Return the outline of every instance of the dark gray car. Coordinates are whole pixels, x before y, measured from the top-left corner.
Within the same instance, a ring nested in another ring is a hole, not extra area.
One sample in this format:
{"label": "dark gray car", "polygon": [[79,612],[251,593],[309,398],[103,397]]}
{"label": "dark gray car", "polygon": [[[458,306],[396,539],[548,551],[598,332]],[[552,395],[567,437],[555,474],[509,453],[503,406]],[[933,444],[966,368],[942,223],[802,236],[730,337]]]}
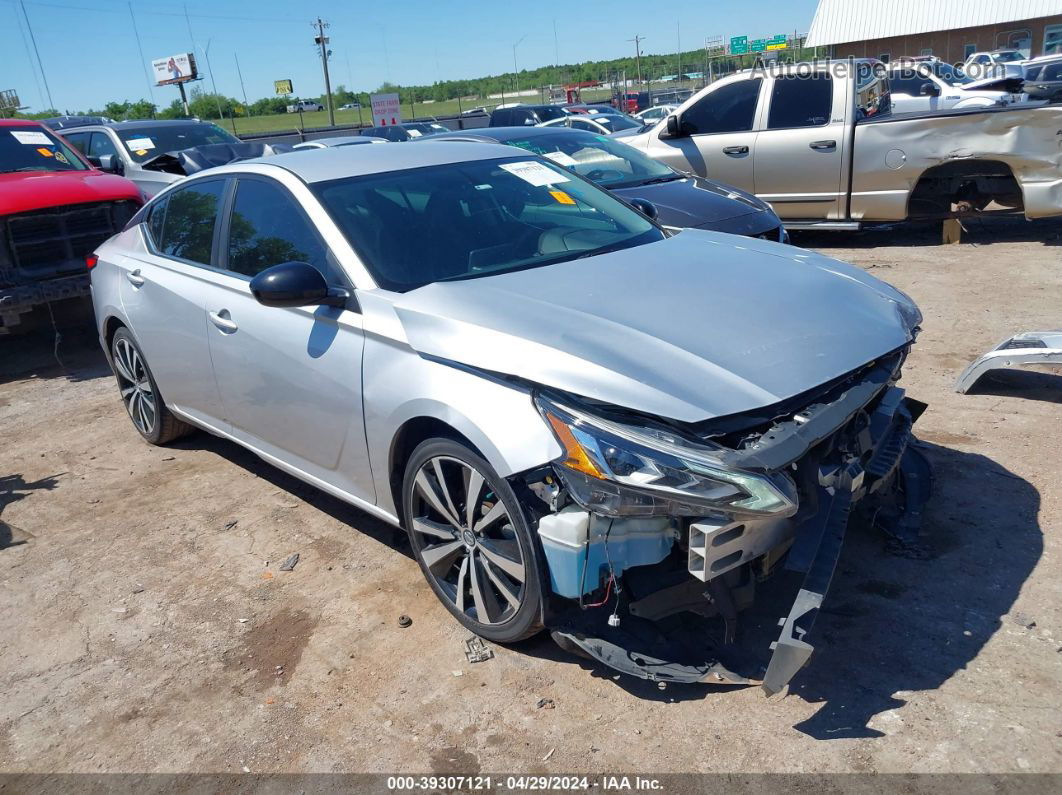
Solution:
{"label": "dark gray car", "polygon": [[1029,63],[1025,65],[1025,79],[1023,90],[1031,98],[1057,102],[1062,101],[1062,55],[1051,59]]}
{"label": "dark gray car", "polygon": [[458,140],[502,143],[529,151],[547,158],[611,191],[630,203],[641,204],[638,199],[650,203],[649,214],[660,224],[670,229],[697,228],[750,236],[787,243],[788,236],[781,221],[768,204],[749,193],[698,176],[683,174],[612,138],[572,129],[556,127],[509,127],[460,132],[439,136],[434,140]]}

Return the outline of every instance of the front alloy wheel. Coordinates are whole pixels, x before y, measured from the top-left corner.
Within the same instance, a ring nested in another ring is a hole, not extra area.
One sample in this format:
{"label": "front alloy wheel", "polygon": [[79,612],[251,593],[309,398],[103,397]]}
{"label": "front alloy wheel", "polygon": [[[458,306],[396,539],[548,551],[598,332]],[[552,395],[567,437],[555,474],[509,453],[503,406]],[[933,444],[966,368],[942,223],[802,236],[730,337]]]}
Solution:
{"label": "front alloy wheel", "polygon": [[510,642],[530,636],[541,628],[541,591],[530,533],[511,487],[478,456],[460,444],[442,439],[426,442],[416,449],[407,469],[404,487],[406,525],[414,551],[432,589],[463,625],[486,638],[500,642]]}

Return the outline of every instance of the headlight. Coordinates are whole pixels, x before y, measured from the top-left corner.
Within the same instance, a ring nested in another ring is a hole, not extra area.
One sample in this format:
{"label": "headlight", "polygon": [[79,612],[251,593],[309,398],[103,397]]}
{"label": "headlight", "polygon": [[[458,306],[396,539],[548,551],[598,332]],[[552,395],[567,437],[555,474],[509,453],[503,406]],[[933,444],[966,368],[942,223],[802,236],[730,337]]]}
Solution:
{"label": "headlight", "polygon": [[770,477],[728,468],[714,457],[712,447],[696,445],[670,433],[652,428],[633,428],[561,406],[541,396],[535,396],[536,404],[564,449],[565,457],[556,462],[558,472],[576,502],[597,513],[614,516],[700,516],[715,510],[735,515],[789,516],[796,511],[797,501],[792,481],[784,475]]}

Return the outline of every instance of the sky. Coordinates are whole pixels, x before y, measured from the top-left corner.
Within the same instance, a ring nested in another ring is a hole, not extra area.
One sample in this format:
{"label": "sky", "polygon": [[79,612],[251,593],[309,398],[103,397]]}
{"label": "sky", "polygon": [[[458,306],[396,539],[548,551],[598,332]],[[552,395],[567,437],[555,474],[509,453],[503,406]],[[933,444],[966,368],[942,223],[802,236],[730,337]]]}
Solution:
{"label": "sky", "polygon": [[[385,81],[403,84],[429,84],[437,80],[471,78],[513,71],[513,44],[520,69],[619,57],[634,53],[633,36],[643,36],[642,53],[674,52],[702,47],[707,37],[745,35],[750,37],[808,31],[817,0],[587,0],[574,4],[557,0],[500,3],[495,0],[403,0],[396,2],[358,2],[282,0],[191,0],[187,3],[153,4],[122,0],[0,0],[0,89],[15,89],[30,111],[48,108],[48,90],[55,108],[71,111],[102,107],[107,101],[150,99],[162,108],[178,97],[177,87],[149,87],[148,61],[195,49],[203,88],[211,90],[210,65],[219,93],[251,101],[273,93],[273,80],[292,78],[296,95],[317,96],[325,92],[320,57],[313,43],[313,21],[319,16],[330,24],[332,84],[370,91]],[[44,80],[36,62],[30,31],[44,63]],[[134,17],[143,51],[143,59],[134,34]]]}

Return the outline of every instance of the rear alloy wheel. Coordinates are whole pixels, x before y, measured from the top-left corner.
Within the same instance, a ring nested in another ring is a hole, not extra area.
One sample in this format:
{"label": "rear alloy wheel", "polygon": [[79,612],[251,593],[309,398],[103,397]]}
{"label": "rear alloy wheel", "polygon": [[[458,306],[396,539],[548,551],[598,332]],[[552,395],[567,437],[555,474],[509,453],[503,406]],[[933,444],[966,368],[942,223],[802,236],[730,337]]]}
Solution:
{"label": "rear alloy wheel", "polygon": [[119,328],[113,338],[111,348],[113,367],[123,402],[135,427],[144,439],[153,444],[164,444],[188,433],[192,428],[172,415],[163,401],[143,355],[127,329]]}
{"label": "rear alloy wheel", "polygon": [[406,526],[416,558],[436,595],[465,627],[490,640],[506,643],[529,637],[541,629],[542,595],[537,557],[528,526],[512,489],[484,460],[463,445],[447,439],[432,439],[418,446],[408,464],[403,487]]}

